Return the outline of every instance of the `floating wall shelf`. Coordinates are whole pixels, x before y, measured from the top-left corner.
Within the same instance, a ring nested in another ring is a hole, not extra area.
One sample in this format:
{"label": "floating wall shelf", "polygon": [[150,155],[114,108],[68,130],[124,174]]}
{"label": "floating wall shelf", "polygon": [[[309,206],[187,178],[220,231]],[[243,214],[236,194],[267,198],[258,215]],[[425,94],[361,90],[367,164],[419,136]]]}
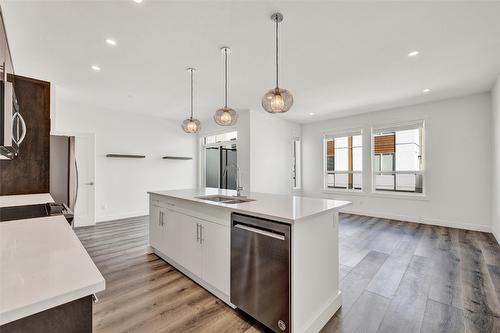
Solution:
{"label": "floating wall shelf", "polygon": [[166,159],[181,160],[190,160],[193,158],[191,157],[175,156],[165,156],[163,157],[162,158],[162,159]]}
{"label": "floating wall shelf", "polygon": [[147,156],[143,155],[127,154],[106,154],[106,157],[111,158],[144,158]]}

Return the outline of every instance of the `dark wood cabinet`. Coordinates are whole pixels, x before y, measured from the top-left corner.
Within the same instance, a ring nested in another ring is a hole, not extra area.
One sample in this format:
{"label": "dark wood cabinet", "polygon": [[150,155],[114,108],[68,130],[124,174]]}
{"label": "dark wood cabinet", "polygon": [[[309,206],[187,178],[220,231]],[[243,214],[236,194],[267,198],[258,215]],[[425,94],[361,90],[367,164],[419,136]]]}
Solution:
{"label": "dark wood cabinet", "polygon": [[27,133],[25,139],[20,146],[18,156],[12,160],[0,160],[0,195],[11,195],[41,193],[49,193],[50,133],[50,83],[45,81],[38,80],[20,76],[14,76],[14,84],[20,111],[26,123]]}
{"label": "dark wood cabinet", "polygon": [[0,333],[26,333],[30,332],[45,333],[92,333],[92,309],[93,303],[91,295],[84,297],[76,300],[35,314],[0,326]]}

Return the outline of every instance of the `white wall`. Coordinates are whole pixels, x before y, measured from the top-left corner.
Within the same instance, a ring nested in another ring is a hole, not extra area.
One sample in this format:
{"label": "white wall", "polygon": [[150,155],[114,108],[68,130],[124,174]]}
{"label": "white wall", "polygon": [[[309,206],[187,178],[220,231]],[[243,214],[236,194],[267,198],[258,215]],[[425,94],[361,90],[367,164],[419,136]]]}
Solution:
{"label": "white wall", "polygon": [[492,113],[492,134],[493,138],[492,142],[493,148],[493,160],[492,205],[492,228],[498,242],[500,242],[500,77],[499,75],[495,86],[492,90],[492,98],[493,102]]}
{"label": "white wall", "polygon": [[[240,168],[242,185],[245,191],[274,193],[279,194],[290,194],[292,190],[292,139],[301,135],[301,126],[267,113],[262,110],[238,110],[239,118],[236,126],[226,127],[218,126],[211,118],[202,122],[202,129],[199,135],[199,142],[205,136],[238,130],[238,164]],[[201,174],[198,179],[202,180]],[[204,171],[200,167],[200,172]]]}
{"label": "white wall", "polygon": [[251,179],[251,189],[255,192],[263,192],[281,194],[290,194],[292,191],[292,173],[293,137],[301,137],[301,125],[287,121],[261,110],[252,110],[250,113],[250,157]]}
{"label": "white wall", "polygon": [[[55,116],[54,131],[95,133],[96,153],[96,177],[95,181],[96,199],[96,221],[102,221],[148,214],[148,198],[147,191],[183,188],[192,188],[196,186],[196,163],[197,159],[196,136],[186,134],[182,130],[179,122],[137,114],[112,112],[58,101]],[[114,159],[104,157],[108,153],[133,153],[146,155],[146,159]],[[160,158],[166,155],[192,156],[194,160],[164,160]]]}
{"label": "white wall", "polygon": [[[491,138],[491,98],[489,93],[419,105],[312,123],[302,126],[303,150],[303,189],[304,195],[348,200],[354,202],[348,211],[403,220],[489,231],[491,230],[491,167],[492,163],[490,142]],[[423,199],[396,199],[370,193],[371,185],[370,169],[371,165],[370,138],[370,127],[410,121],[426,119],[426,176],[425,184],[427,197]],[[343,193],[323,193],[323,137],[324,133],[361,128],[365,133],[363,166],[366,171],[363,178],[363,193],[350,195]],[[467,176],[473,174],[472,180]]]}

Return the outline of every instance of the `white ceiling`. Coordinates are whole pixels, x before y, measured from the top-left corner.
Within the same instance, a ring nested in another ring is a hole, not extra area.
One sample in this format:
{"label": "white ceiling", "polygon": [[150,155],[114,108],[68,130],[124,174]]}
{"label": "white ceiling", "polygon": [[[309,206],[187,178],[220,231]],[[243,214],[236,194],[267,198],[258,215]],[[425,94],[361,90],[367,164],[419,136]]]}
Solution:
{"label": "white ceiling", "polygon": [[[195,114],[199,119],[208,119],[223,102],[222,56],[218,48],[224,45],[231,46],[229,103],[232,108],[261,110],[260,98],[274,84],[273,57],[274,30],[269,15],[278,9],[286,16],[281,28],[281,86],[293,92],[296,104],[283,117],[292,121],[304,122],[447,98],[489,90],[500,71],[500,2],[314,2],[310,1],[274,2],[187,1],[175,2],[145,0],[140,5],[130,0],[110,1],[2,1],[16,73],[57,83],[58,98],[112,110],[146,113],[181,120],[189,114],[189,75],[184,68],[191,66],[196,67]],[[105,43],[106,38],[116,39],[118,44],[114,48]],[[417,58],[408,58],[407,53],[413,50],[421,51]],[[102,69],[99,73],[90,69],[91,64],[98,64]],[[430,94],[422,94],[424,88],[433,89]]]}

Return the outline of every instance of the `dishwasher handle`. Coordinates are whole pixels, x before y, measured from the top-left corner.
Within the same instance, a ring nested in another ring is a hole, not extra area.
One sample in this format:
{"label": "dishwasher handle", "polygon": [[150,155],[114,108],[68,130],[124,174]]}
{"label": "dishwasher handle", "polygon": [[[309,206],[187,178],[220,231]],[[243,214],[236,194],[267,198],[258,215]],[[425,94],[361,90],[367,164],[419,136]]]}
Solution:
{"label": "dishwasher handle", "polygon": [[242,224],[235,224],[234,227],[240,229],[244,230],[258,234],[269,237],[284,241],[286,237],[282,234],[280,234],[266,230]]}

